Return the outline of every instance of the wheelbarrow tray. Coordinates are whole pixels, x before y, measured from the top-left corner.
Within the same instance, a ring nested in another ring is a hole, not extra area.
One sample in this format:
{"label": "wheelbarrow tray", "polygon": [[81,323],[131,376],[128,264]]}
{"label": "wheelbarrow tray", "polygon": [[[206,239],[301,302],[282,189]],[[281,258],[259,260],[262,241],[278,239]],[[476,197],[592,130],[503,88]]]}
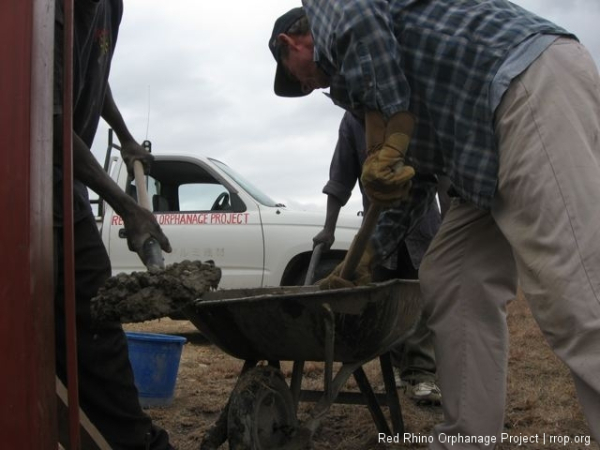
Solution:
{"label": "wheelbarrow tray", "polygon": [[220,290],[208,292],[185,310],[186,316],[211,342],[230,355],[243,360],[302,361],[326,361],[325,346],[327,328],[334,324],[334,338],[333,361],[345,363],[370,360],[382,354],[407,337],[412,331],[420,316],[420,293],[418,281],[409,280],[394,280],[359,287],[329,290],[321,290],[316,286],[305,286]]}

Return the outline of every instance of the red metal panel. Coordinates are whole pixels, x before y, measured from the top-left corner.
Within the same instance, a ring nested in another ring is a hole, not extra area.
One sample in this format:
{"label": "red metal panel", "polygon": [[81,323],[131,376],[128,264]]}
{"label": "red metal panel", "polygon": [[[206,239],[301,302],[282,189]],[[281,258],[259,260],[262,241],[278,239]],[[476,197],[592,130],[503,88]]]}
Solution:
{"label": "red metal panel", "polygon": [[0,212],[0,253],[2,260],[0,267],[0,353],[3,363],[0,372],[0,434],[3,448],[41,450],[57,448],[54,355],[52,266],[52,183],[51,179],[52,55],[54,12],[54,0],[1,0],[0,5],[0,76],[0,147],[2,154],[0,169]]}

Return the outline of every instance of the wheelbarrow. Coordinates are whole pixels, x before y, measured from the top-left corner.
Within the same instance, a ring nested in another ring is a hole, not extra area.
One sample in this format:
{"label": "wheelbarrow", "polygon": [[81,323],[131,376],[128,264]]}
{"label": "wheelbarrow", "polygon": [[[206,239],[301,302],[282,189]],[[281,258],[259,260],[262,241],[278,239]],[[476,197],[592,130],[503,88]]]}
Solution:
{"label": "wheelbarrow", "polygon": [[[379,404],[388,405],[394,433],[403,434],[404,429],[389,351],[408,337],[420,319],[420,289],[417,281],[396,280],[359,287],[325,290],[310,285],[321,249],[318,245],[312,256],[304,286],[209,291],[185,310],[186,316],[212,343],[231,356],[245,361],[241,374],[220,417],[203,439],[201,450],[217,449],[227,439],[231,450],[259,450],[278,449],[295,450],[311,448],[311,438],[333,403],[359,403],[367,405],[379,432],[389,435],[390,429]],[[340,276],[347,279],[355,270],[380,211],[372,204],[346,257]],[[324,390],[318,393],[301,390],[303,366],[306,361],[324,362]],[[377,396],[373,391],[362,366],[378,356],[380,360],[386,394]],[[299,424],[296,413],[299,400],[316,401],[305,423]],[[294,361],[289,387],[280,368],[280,361]],[[355,378],[361,393],[341,392],[351,374]],[[333,374],[334,362],[341,363],[337,372]],[[362,395],[361,403],[350,394]],[[267,361],[269,365],[256,365],[261,361]]]}
{"label": "wheelbarrow", "polygon": [[[348,399],[350,393],[341,391],[349,377],[353,374],[379,431],[390,435],[390,429],[379,406],[380,402],[388,405],[394,433],[403,433],[403,423],[388,351],[403,341],[412,331],[420,316],[420,289],[417,281],[395,280],[366,286],[322,291],[316,286],[304,286],[225,290],[208,292],[185,311],[186,316],[212,343],[233,357],[244,360],[245,364],[227,405],[218,421],[205,436],[203,449],[217,448],[228,438],[230,449],[283,449],[310,448],[310,441],[320,422],[334,402],[357,403],[356,399]],[[306,421],[299,425],[296,415],[297,405],[304,393],[310,401],[310,392],[300,391],[304,361],[324,362],[324,389]],[[386,391],[385,399],[378,398],[371,388],[362,366],[376,357],[380,358]],[[293,371],[289,387],[279,367],[279,361],[294,361]],[[341,363],[337,372],[333,373],[334,362]],[[268,366],[257,366],[258,361],[268,361]]]}

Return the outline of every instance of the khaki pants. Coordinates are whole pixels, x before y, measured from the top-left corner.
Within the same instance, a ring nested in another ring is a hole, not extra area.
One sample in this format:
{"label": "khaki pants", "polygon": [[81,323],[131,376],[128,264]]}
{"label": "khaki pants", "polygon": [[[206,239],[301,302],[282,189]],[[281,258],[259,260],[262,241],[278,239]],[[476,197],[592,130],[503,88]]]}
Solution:
{"label": "khaki pants", "polygon": [[[505,404],[508,346],[506,304],[515,296],[518,279],[535,318],[553,350],[571,370],[581,405],[594,438],[600,442],[600,111],[600,81],[594,63],[585,49],[575,41],[559,38],[520,76],[512,82],[497,111],[495,127],[500,156],[499,184],[491,212],[481,210],[466,202],[454,200],[421,266],[420,277],[428,323],[433,332],[439,381],[442,392],[445,421],[434,429],[434,438],[440,435],[497,436],[502,432]],[[492,448],[482,445],[451,445],[435,441],[430,449]]]}

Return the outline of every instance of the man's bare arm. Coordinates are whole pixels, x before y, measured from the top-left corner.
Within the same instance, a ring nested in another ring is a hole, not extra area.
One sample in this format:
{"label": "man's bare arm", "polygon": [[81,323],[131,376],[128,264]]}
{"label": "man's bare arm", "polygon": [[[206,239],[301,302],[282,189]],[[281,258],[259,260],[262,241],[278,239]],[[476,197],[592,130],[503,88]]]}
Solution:
{"label": "man's bare arm", "polygon": [[144,172],[148,174],[153,159],[152,155],[135,140],[130,132],[114,99],[110,86],[109,84],[105,96],[102,113],[102,117],[115,132],[121,145],[121,155],[127,166],[130,175],[133,176],[133,164],[136,160],[141,162],[144,168]]}
{"label": "man's bare arm", "polygon": [[74,132],[73,137],[73,157],[74,177],[81,181],[111,205],[115,212],[123,218],[127,234],[128,245],[130,249],[141,255],[143,243],[151,236],[157,239],[164,251],[170,252],[171,248],[168,239],[163,233],[153,214],[140,206],[128,195],[118,185],[104,170],[84,142]]}

